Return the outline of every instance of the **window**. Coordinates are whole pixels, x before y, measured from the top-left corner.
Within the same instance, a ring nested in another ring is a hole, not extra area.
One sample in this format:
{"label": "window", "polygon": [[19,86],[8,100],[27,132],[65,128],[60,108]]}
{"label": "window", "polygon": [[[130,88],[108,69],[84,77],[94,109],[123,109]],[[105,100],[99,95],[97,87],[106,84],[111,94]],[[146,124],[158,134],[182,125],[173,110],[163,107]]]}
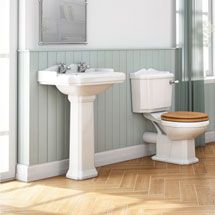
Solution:
{"label": "window", "polygon": [[1,2],[0,25],[1,25],[0,32],[1,37],[0,44],[0,66],[1,70],[0,77],[0,105],[1,109],[0,114],[0,155],[1,160],[0,165],[0,172],[4,172],[9,170],[9,164],[10,163],[6,162],[9,158],[9,119],[9,66],[9,9],[10,5],[8,0],[3,0],[3,2]]}
{"label": "window", "polygon": [[[215,28],[213,24],[214,22],[213,17],[213,13],[215,10],[213,10],[213,0],[203,0],[202,3],[202,10],[200,13],[202,14],[203,28],[203,52],[204,72],[204,76],[207,78],[214,78],[215,76],[215,70],[214,72],[215,64],[215,55],[213,58],[213,53],[215,53],[214,48],[215,48],[214,43],[214,38]],[[179,40],[183,39],[183,10],[183,1],[179,0],[176,0],[176,41],[178,46],[181,47],[183,42]]]}
{"label": "window", "polygon": [[205,77],[212,76],[214,76],[215,75],[213,69],[213,57],[212,59],[213,53],[213,24],[212,13],[213,15],[212,2],[214,0],[204,0],[203,2],[202,0],[203,7],[202,11],[203,29],[203,44],[204,68],[204,73]]}
{"label": "window", "polygon": [[183,16],[180,6],[180,2],[181,4],[180,0],[176,0],[176,42],[177,46],[181,46],[182,45],[180,39],[182,38],[180,34],[182,34],[180,33],[184,31],[181,31],[181,26],[179,26],[183,24],[181,23],[183,23],[181,19],[183,18]]}

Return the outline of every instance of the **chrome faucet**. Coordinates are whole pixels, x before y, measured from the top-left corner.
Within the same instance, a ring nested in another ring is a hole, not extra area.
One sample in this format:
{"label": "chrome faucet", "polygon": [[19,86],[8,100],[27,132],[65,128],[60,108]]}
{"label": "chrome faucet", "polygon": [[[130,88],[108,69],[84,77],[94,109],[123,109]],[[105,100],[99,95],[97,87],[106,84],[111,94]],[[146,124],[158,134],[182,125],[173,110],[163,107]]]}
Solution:
{"label": "chrome faucet", "polygon": [[62,74],[66,73],[66,71],[71,69],[72,68],[68,66],[64,63],[60,63],[58,66],[57,74],[58,72],[58,74]]}
{"label": "chrome faucet", "polygon": [[78,65],[78,72],[83,73],[88,69],[90,68],[89,65],[88,65],[85,63],[84,62],[80,62]]}

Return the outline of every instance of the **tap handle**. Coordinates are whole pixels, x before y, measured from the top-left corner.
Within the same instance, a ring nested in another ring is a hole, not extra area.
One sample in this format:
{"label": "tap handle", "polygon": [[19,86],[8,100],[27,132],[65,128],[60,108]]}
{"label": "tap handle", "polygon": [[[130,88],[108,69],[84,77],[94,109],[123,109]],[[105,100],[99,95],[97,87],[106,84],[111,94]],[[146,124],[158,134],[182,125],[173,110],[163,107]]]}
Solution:
{"label": "tap handle", "polygon": [[81,62],[77,65],[82,66],[88,67],[89,65],[85,62]]}
{"label": "tap handle", "polygon": [[67,66],[66,69],[69,70],[71,69],[71,66]]}
{"label": "tap handle", "polygon": [[59,67],[66,67],[66,64],[62,62],[60,62],[58,66]]}

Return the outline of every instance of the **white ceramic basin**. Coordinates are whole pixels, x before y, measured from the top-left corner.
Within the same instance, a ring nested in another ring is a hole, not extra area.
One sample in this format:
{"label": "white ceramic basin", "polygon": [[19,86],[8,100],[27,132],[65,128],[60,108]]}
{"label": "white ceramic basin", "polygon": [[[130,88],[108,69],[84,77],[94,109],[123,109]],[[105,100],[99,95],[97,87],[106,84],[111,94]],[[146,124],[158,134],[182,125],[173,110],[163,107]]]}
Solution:
{"label": "white ceramic basin", "polygon": [[109,88],[114,84],[123,82],[125,79],[125,73],[116,72],[112,69],[100,68],[95,68],[87,69],[85,73],[77,73],[77,66],[74,64],[70,65],[71,69],[64,74],[57,74],[57,65],[44,70],[38,72],[38,80],[40,84],[51,85],[55,85],[58,89],[60,91],[65,94],[73,96],[85,96],[96,95],[104,91]]}
{"label": "white ceramic basin", "polygon": [[58,66],[54,66],[47,69],[38,72],[38,80],[40,84],[49,85],[55,85],[58,89],[58,90],[67,95],[70,102],[70,142],[69,169],[66,175],[66,177],[73,179],[80,180],[89,178],[97,176],[97,171],[94,165],[94,102],[96,98],[96,95],[104,91],[109,88],[114,84],[121,83],[125,80],[125,73],[116,72],[112,69],[99,68],[97,69],[87,69],[85,73],[78,73],[76,64],[70,65],[71,69],[64,74],[57,74]]}

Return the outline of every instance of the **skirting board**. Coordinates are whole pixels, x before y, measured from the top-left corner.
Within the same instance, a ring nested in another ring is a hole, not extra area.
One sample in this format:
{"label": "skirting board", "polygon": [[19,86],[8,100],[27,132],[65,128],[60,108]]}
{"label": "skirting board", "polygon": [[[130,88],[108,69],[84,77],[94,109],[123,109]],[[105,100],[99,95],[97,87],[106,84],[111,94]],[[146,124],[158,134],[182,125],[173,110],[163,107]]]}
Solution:
{"label": "skirting board", "polygon": [[210,132],[206,132],[205,135],[205,142],[208,143],[215,142],[215,131],[208,131]]}
{"label": "skirting board", "polygon": [[[29,166],[21,164],[17,164],[17,168],[16,179],[21,181],[28,182],[34,181],[47,178],[66,174],[67,171],[69,166],[69,160],[67,159],[68,160],[64,160],[52,162]],[[141,145],[137,145],[118,149],[97,153],[95,155],[95,166],[97,167],[115,163],[117,163],[125,161],[139,158],[155,154],[155,144],[139,144]]]}

